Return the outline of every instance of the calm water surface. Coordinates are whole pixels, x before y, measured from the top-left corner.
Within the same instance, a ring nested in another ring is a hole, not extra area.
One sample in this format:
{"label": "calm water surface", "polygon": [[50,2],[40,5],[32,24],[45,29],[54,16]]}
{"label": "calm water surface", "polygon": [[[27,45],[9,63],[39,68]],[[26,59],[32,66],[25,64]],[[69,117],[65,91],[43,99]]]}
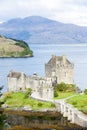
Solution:
{"label": "calm water surface", "polygon": [[44,76],[45,75],[44,71],[45,72],[44,64],[48,62],[48,61],[51,57],[52,54],[59,55],[57,56],[65,54],[70,61],[73,62],[75,67],[74,72],[74,78],[75,84],[81,88],[82,89],[87,88],[87,44],[70,44],[72,45],[66,44],[59,45],[53,44],[46,44],[48,45],[42,44],[33,44],[28,46],[32,49],[34,53],[34,57],[32,58],[1,58],[0,61],[0,85],[4,85],[4,90],[2,91],[6,91],[7,85],[7,76],[10,70],[18,71],[22,71],[28,75],[30,75],[34,73],[35,72],[39,74],[40,76]]}

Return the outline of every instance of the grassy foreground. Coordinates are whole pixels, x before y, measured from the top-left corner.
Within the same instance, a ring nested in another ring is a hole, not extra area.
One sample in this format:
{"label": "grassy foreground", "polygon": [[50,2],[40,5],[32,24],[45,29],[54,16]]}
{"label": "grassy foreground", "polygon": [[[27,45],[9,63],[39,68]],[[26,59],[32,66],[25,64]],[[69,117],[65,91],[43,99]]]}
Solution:
{"label": "grassy foreground", "polygon": [[80,95],[80,94],[76,96],[67,100],[67,102],[71,104],[79,110],[85,113],[86,115],[87,113],[87,95],[83,94],[84,95]]}
{"label": "grassy foreground", "polygon": [[33,99],[28,96],[26,92],[25,93],[19,92],[11,93],[9,92],[5,94],[4,97],[5,102],[9,107],[14,108],[24,108],[22,107],[27,106],[33,109],[37,109],[36,110],[40,109],[51,108],[55,107],[55,105],[53,103],[47,102],[38,101]]}

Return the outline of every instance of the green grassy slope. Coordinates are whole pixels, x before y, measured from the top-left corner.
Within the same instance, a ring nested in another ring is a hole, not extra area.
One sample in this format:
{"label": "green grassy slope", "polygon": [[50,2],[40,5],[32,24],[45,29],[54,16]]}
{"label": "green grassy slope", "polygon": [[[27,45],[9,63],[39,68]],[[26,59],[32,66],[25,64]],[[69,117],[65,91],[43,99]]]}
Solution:
{"label": "green grassy slope", "polygon": [[13,108],[17,107],[15,108],[23,108],[24,106],[28,106],[33,109],[38,110],[38,109],[51,108],[55,107],[56,106],[52,103],[39,101],[37,100],[35,100],[29,97],[29,94],[26,92],[18,92],[10,93],[12,92],[8,92],[3,96],[5,101],[5,102],[9,107]]}
{"label": "green grassy slope", "polygon": [[87,114],[87,95],[83,94],[84,95],[80,95],[80,94],[76,96],[67,100],[67,102],[71,104],[79,110]]}

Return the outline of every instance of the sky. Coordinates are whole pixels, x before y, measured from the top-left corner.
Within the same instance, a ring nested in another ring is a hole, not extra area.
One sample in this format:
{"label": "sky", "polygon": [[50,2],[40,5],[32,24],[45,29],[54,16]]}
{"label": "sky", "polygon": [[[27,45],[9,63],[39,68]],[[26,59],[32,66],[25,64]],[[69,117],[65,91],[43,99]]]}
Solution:
{"label": "sky", "polygon": [[19,17],[22,18],[34,15],[45,17],[51,19],[56,20],[60,22],[66,23],[70,23],[79,25],[83,26],[87,26],[87,0],[0,0],[0,22],[6,21],[11,19]]}

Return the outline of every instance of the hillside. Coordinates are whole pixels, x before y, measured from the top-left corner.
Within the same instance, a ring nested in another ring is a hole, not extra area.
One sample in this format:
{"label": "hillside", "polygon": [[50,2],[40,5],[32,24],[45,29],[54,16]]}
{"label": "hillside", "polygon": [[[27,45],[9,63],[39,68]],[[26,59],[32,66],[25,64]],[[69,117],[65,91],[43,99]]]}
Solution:
{"label": "hillside", "polygon": [[21,41],[13,39],[5,38],[7,37],[0,36],[0,57],[28,57],[32,56],[32,52],[27,44],[28,43],[26,43],[23,41]]}
{"label": "hillside", "polygon": [[24,19],[20,18],[12,19],[3,23],[4,24],[0,24],[0,33],[5,36],[17,39],[24,40],[29,43],[35,43],[54,44],[71,43],[87,43],[87,27],[78,26],[71,24],[67,24],[61,23],[57,21],[55,21],[45,18],[38,16],[29,16],[31,17],[22,18]]}

